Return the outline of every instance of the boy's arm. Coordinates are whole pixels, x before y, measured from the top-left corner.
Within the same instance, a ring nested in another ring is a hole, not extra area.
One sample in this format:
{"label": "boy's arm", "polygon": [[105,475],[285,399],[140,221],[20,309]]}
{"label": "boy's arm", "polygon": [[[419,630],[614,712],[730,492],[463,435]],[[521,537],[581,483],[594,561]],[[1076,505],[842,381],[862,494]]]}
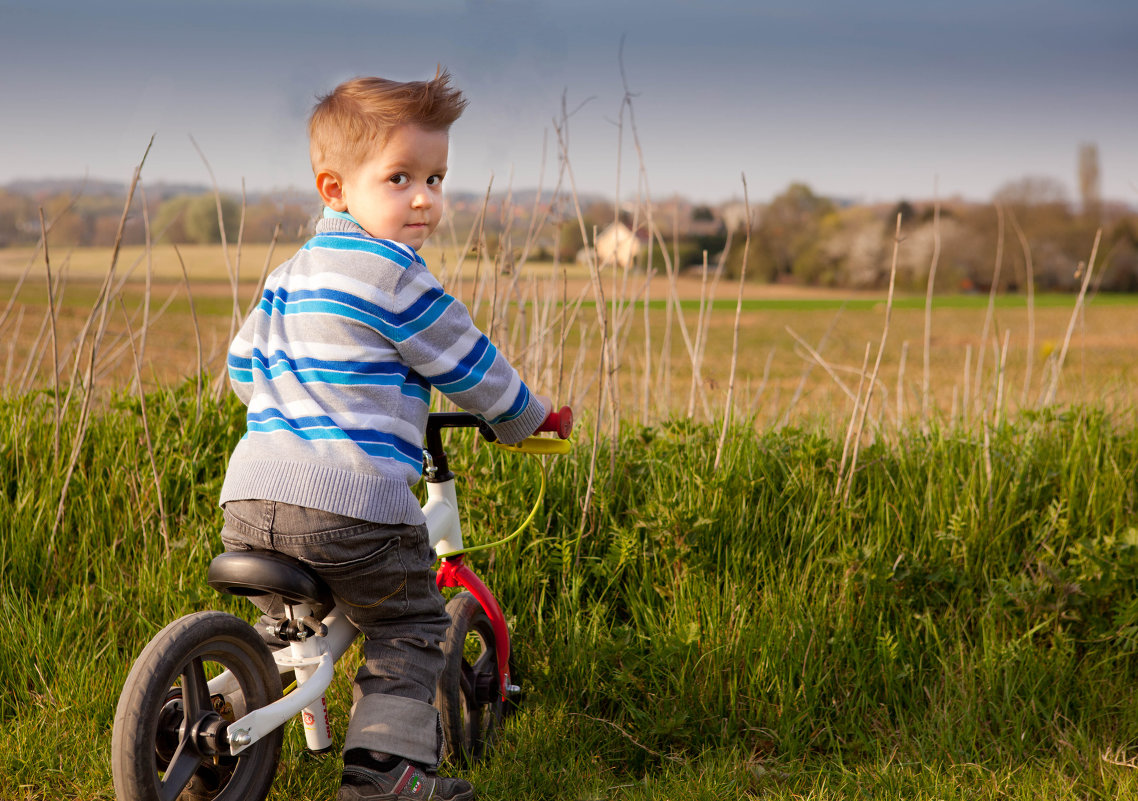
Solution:
{"label": "boy's arm", "polygon": [[515,443],[532,434],[545,419],[549,410],[542,397],[532,393],[509,362],[475,325],[464,305],[445,291],[429,272],[422,270],[400,282],[395,298],[400,314],[403,337],[393,343],[408,365],[462,408],[485,419],[500,440],[506,443]]}

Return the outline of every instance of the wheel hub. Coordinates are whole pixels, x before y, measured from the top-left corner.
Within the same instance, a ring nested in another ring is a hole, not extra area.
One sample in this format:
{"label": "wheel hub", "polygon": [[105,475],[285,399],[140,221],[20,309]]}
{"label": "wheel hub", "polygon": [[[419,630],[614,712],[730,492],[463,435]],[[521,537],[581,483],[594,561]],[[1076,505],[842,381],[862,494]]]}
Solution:
{"label": "wheel hub", "polygon": [[[168,698],[158,717],[155,745],[160,767],[164,769],[173,757],[184,736],[186,724],[184,706],[180,691],[174,691]],[[229,743],[227,733],[228,721],[215,710],[206,711],[202,710],[200,716],[192,722],[187,744],[195,754],[203,758],[229,755]]]}

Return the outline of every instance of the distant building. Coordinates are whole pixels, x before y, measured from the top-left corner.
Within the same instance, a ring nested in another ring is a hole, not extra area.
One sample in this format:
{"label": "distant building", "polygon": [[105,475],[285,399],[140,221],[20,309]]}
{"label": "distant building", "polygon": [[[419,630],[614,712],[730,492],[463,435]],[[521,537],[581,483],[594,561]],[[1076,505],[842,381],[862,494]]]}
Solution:
{"label": "distant building", "polygon": [[[633,231],[621,222],[615,222],[598,234],[592,251],[595,255],[599,267],[612,266],[623,269],[632,265],[640,254],[642,245],[639,239]],[[589,257],[589,249],[584,247],[578,255],[578,262],[587,262]]]}
{"label": "distant building", "polygon": [[[719,208],[719,213],[728,231],[737,231],[745,229],[747,225],[747,204],[739,202],[725,204]],[[757,227],[760,217],[760,209],[752,204],[750,208],[750,224],[752,229]]]}

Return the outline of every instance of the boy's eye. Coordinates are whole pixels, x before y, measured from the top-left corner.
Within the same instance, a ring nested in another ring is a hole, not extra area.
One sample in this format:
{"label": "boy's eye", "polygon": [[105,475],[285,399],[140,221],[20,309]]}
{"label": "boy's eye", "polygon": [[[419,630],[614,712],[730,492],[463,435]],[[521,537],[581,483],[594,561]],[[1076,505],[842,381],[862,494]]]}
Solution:
{"label": "boy's eye", "polygon": [[427,180],[427,186],[440,186],[443,180],[443,176],[438,174],[430,176]]}
{"label": "boy's eye", "polygon": [[409,178],[406,174],[400,173],[392,176],[389,180],[392,183],[396,185],[404,185],[409,182]]}

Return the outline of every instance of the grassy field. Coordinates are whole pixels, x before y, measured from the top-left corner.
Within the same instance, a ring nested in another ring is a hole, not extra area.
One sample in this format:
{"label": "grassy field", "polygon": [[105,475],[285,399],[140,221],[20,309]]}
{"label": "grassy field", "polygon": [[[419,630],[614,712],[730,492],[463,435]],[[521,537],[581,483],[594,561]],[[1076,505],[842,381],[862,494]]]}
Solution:
{"label": "grassy field", "polygon": [[[1138,798],[1138,706],[1131,688],[1138,675],[1138,428],[1088,408],[1044,414],[979,435],[955,428],[916,433],[867,447],[848,502],[839,500],[841,442],[807,430],[735,431],[716,470],[716,428],[680,420],[624,429],[613,452],[603,445],[595,495],[581,511],[590,470],[588,418],[574,453],[553,463],[549,493],[533,533],[473,562],[499,595],[514,630],[525,698],[492,759],[470,772],[482,799],[941,798]],[[137,397],[118,397],[90,419],[58,526],[54,524],[79,415],[74,409],[62,422],[60,456],[53,455],[55,419],[44,396],[26,396],[0,404],[0,592],[7,612],[0,620],[0,799],[109,799],[109,738],[115,699],[137,651],[166,622],[189,611],[220,607],[250,618],[250,608],[215,595],[201,580],[221,527],[215,503],[227,453],[243,425],[238,404],[198,399],[192,382],[148,396],[145,423]],[[536,465],[518,465],[518,457],[462,444],[451,464],[462,471],[473,540],[483,541],[516,525],[536,492]],[[339,760],[306,757],[300,728],[291,722],[273,799],[327,799],[338,780]],[[345,660],[330,699],[340,738],[349,703],[350,660]]]}
{"label": "grassy field", "polygon": [[[439,254],[443,278],[537,386],[576,407],[582,419],[575,452],[552,463],[549,492],[534,532],[473,562],[501,599],[515,633],[525,700],[492,759],[469,772],[482,799],[957,798],[1138,798],[1138,706],[1130,689],[1138,675],[1138,419],[1135,415],[1138,299],[1097,295],[1080,305],[1074,297],[937,297],[926,328],[925,298],[746,286],[735,340],[736,288],[699,277],[592,276],[582,268],[529,264],[519,277]],[[219,607],[249,617],[250,609],[212,593],[202,577],[219,545],[216,501],[227,455],[243,429],[242,411],[217,381],[236,305],[219,250],[183,251],[190,280],[156,248],[148,293],[144,251],[122,253],[111,293],[100,292],[109,252],[52,253],[53,275],[64,275],[49,306],[41,255],[0,252],[0,600],[0,799],[111,799],[109,747],[115,700],[138,650],[163,624],[188,611]],[[475,542],[513,530],[537,493],[536,465],[465,442],[454,449]],[[305,756],[300,730],[290,723],[273,799],[327,799],[338,780],[339,760]],[[244,249],[237,307],[253,299],[267,249]],[[350,660],[345,660],[330,699],[340,737],[349,706]]]}

